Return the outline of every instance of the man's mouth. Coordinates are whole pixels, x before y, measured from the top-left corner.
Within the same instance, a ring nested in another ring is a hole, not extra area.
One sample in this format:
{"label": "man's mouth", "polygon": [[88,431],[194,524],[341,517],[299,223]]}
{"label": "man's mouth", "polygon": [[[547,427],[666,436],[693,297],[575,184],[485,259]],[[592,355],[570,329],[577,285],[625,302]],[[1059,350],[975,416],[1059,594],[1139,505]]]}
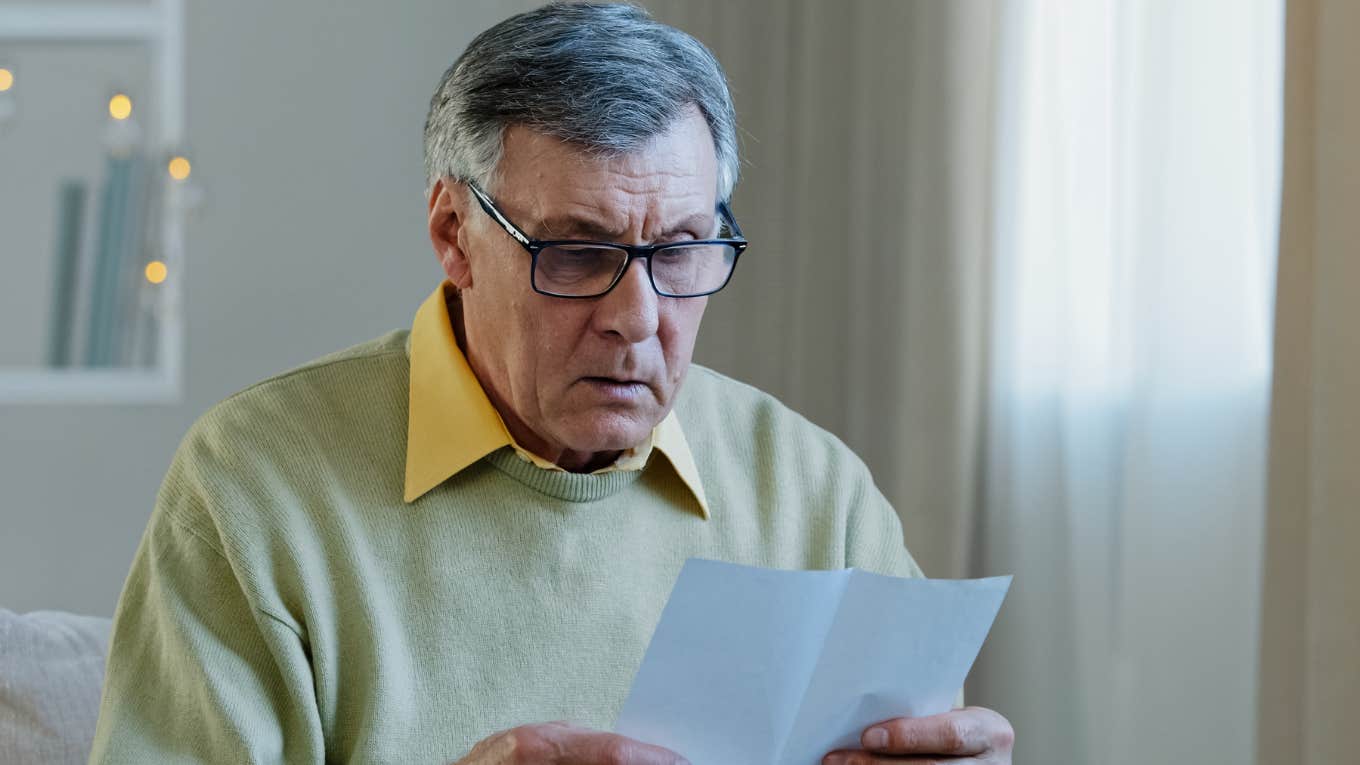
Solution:
{"label": "man's mouth", "polygon": [[595,392],[607,398],[620,401],[634,401],[649,392],[650,388],[645,382],[639,380],[597,376],[591,376],[582,378]]}
{"label": "man's mouth", "polygon": [[647,385],[644,381],[634,379],[602,376],[589,376],[582,379],[595,382],[619,384],[634,384]]}

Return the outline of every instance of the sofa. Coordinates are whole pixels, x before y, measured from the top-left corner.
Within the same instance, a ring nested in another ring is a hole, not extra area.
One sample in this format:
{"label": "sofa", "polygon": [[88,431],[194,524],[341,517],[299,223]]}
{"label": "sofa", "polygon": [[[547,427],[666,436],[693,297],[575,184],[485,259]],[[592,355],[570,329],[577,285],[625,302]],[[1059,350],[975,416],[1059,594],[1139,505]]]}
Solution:
{"label": "sofa", "polygon": [[111,625],[110,619],[47,611],[18,614],[0,607],[0,765],[83,765],[88,760],[96,723]]}

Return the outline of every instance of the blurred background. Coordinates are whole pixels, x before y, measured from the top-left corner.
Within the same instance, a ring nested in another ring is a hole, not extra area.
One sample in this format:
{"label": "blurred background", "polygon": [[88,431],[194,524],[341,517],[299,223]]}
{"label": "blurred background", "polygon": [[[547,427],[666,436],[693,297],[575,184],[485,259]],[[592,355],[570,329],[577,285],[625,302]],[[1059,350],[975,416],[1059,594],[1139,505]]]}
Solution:
{"label": "blurred background", "polygon": [[[968,700],[1008,715],[1019,733],[1016,763],[1355,763],[1348,737],[1360,705],[1360,419],[1360,97],[1359,6],[1344,0],[1051,0],[653,0],[642,5],[708,44],[729,72],[745,161],[733,207],[753,245],[728,289],[711,301],[695,360],[770,391],[853,446],[901,514],[909,547],[932,577],[1015,574],[1015,585],[969,682]],[[0,607],[20,612],[49,608],[110,617],[172,451],[195,418],[229,393],[315,357],[404,326],[442,276],[425,235],[420,129],[436,80],[477,32],[537,2],[173,0],[0,3]]]}

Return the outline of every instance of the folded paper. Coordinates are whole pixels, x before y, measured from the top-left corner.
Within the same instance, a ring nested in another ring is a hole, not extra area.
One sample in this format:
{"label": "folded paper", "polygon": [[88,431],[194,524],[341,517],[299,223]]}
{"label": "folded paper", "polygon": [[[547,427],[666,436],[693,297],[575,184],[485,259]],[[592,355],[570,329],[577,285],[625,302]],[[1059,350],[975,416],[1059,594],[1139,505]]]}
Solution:
{"label": "folded paper", "polygon": [[903,579],[854,570],[787,572],[691,558],[680,573],[616,725],[617,733],[676,751],[696,765],[818,765],[827,751],[858,747],[861,730],[876,722],[900,716],[926,716],[949,711],[1010,586],[1011,576],[972,580]]}

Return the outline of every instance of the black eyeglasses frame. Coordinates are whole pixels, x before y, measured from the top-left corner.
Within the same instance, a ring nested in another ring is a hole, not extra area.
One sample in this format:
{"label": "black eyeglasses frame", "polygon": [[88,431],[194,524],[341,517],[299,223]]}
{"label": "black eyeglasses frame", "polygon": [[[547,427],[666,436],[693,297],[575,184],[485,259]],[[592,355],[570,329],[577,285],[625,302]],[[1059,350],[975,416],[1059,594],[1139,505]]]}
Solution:
{"label": "black eyeglasses frame", "polygon": [[[679,298],[702,297],[716,293],[726,287],[735,271],[738,260],[749,244],[727,203],[721,200],[717,205],[717,211],[725,220],[725,224],[736,237],[669,242],[649,245],[629,245],[620,243],[588,240],[538,240],[530,237],[498,208],[488,194],[473,181],[464,180],[484,212],[499,224],[509,236],[531,255],[530,287],[536,292],[547,296],[568,299],[594,299],[609,293],[622,279],[635,259],[644,259],[649,281],[655,293],[662,297]],[[614,278],[604,290],[590,295],[571,295],[556,293],[539,288],[536,278],[538,255],[544,248],[563,245],[607,247],[625,251],[628,257]],[[712,290],[691,294],[673,294],[662,291],[656,283],[652,270],[652,257],[655,253],[669,248],[690,247],[703,244],[726,245],[735,249],[731,266],[723,283]]]}

